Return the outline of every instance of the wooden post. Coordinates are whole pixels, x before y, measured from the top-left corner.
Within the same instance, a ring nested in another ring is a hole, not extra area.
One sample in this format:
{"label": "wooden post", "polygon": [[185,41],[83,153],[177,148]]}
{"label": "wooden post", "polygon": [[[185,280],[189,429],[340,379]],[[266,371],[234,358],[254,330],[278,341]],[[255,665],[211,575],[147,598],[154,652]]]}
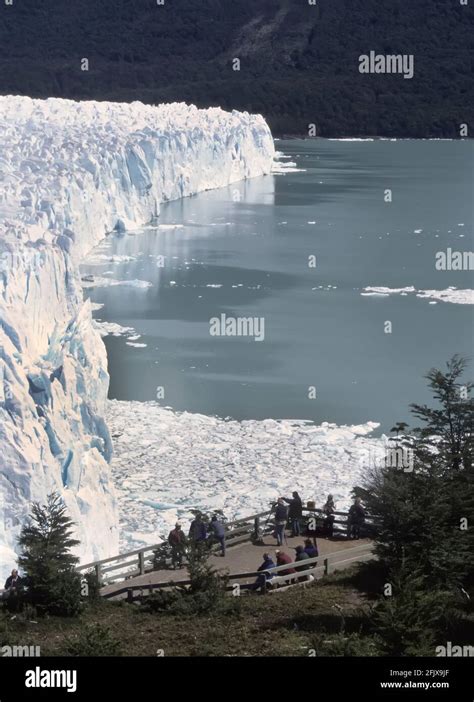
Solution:
{"label": "wooden post", "polygon": [[327,575],[329,574],[329,558],[325,558],[324,561],[324,574]]}
{"label": "wooden post", "polygon": [[99,563],[95,565],[95,572],[97,580],[100,586],[101,584],[102,586],[102,574],[101,567],[100,563]]}
{"label": "wooden post", "polygon": [[130,587],[127,591],[127,601],[129,604],[133,603],[133,589],[131,588]]}
{"label": "wooden post", "polygon": [[146,574],[145,573],[145,563],[144,554],[142,550],[138,555],[139,557],[139,567],[140,575]]}

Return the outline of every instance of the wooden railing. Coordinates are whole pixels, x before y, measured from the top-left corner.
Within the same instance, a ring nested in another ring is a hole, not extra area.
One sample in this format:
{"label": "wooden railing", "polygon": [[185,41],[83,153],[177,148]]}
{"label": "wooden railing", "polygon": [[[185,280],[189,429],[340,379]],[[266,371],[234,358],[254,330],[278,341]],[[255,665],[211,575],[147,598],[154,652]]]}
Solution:
{"label": "wooden railing", "polygon": [[[275,591],[281,587],[307,581],[310,575],[314,577],[327,575],[342,566],[346,566],[351,563],[374,559],[373,544],[363,544],[361,545],[338,551],[329,554],[275,567],[266,571],[255,571],[223,575],[227,582],[226,589],[230,592],[235,592],[236,584],[240,590],[248,590],[253,588],[256,578],[266,573],[273,575],[270,580],[262,579],[263,591]],[[180,587],[185,588],[191,586],[191,582],[188,578],[179,580],[141,585],[126,585],[102,596],[107,599],[123,599],[124,594],[129,603],[140,600],[155,591]],[[296,573],[284,573],[290,569],[296,570]],[[317,564],[322,561],[322,565]]]}
{"label": "wooden railing", "polygon": [[[154,570],[153,564],[155,551],[159,548],[161,544],[155,544],[101,560],[79,566],[77,570],[83,574],[93,569],[101,585],[111,584],[115,582],[145,574]],[[225,524],[226,548],[232,547],[243,542],[249,541],[254,530],[255,518],[261,519],[269,517],[271,511],[266,511],[230,522]],[[271,533],[273,529],[273,525],[269,521],[266,528],[262,530],[263,535]]]}
{"label": "wooden railing", "polygon": [[[99,582],[105,586],[154,571],[154,553],[162,544],[155,544],[111,557],[79,566],[77,570],[83,574],[89,571],[94,571]],[[230,522],[225,524],[226,548],[230,548],[241,543],[250,541],[255,529],[255,519],[260,520],[260,533],[263,537],[273,532],[274,524],[270,517],[273,511],[269,510]],[[336,536],[346,532],[347,526],[347,512],[336,511],[333,529]],[[318,519],[323,520],[325,515],[321,509],[302,508],[307,517],[313,515]],[[371,519],[366,518],[365,531],[369,533],[376,528]]]}

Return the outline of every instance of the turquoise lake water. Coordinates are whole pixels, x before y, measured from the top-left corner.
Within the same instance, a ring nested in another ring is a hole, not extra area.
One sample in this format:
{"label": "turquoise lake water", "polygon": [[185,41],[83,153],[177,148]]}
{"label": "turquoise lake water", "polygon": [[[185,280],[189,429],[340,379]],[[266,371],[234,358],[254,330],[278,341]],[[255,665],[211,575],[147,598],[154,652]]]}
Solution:
{"label": "turquoise lake water", "polygon": [[[162,206],[160,224],[179,227],[150,228],[128,234],[108,236],[105,253],[130,260],[82,266],[82,274],[153,283],[151,287],[140,288],[118,285],[85,289],[86,296],[105,306],[94,314],[99,319],[133,328],[140,339],[105,336],[111,379],[109,397],[125,400],[149,400],[157,398],[157,388],[164,388],[162,403],[172,408],[239,419],[298,418],[352,425],[377,420],[385,432],[398,420],[409,420],[409,402],[430,401],[422,375],[433,366],[442,366],[453,353],[473,354],[473,307],[398,294],[385,297],[360,295],[366,286],[444,290],[452,285],[460,289],[473,288],[472,271],[440,271],[434,266],[437,251],[473,251],[473,180],[474,148],[471,141],[362,141],[288,140],[275,145],[304,171],[261,177]],[[236,318],[250,317],[264,320],[264,340],[260,342],[251,337],[211,337],[209,319],[223,315]],[[392,203],[384,201],[385,190],[392,190]],[[310,256],[316,256],[316,267],[308,266]],[[315,397],[308,397],[310,387],[315,388]]]}

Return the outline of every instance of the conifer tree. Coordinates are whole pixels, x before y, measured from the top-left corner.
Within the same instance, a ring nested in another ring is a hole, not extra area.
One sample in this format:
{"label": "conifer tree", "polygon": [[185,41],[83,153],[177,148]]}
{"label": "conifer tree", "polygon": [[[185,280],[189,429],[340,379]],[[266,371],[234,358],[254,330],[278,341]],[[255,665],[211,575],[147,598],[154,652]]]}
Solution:
{"label": "conifer tree", "polygon": [[359,493],[363,496],[369,512],[379,524],[376,549],[378,556],[392,573],[398,573],[402,567],[416,569],[431,587],[464,586],[472,582],[474,567],[472,525],[474,521],[474,486],[472,460],[472,427],[473,403],[469,395],[472,383],[461,383],[460,378],[466,367],[464,360],[456,356],[448,362],[446,373],[434,368],[426,375],[438,406],[433,408],[423,405],[412,404],[413,414],[424,421],[424,426],[407,432],[411,438],[403,437],[403,444],[410,447],[414,455],[413,470],[408,471],[387,466],[373,470],[367,484]]}
{"label": "conifer tree", "polygon": [[34,503],[32,509],[32,518],[29,524],[24,526],[19,538],[22,553],[18,563],[25,573],[30,599],[37,608],[39,613],[46,613],[67,616],[72,616],[78,614],[81,604],[81,579],[75,567],[79,559],[69,551],[80,542],[71,537],[73,523],[66,513],[66,508],[57,492],[48,496],[46,504],[42,506],[38,503]]}

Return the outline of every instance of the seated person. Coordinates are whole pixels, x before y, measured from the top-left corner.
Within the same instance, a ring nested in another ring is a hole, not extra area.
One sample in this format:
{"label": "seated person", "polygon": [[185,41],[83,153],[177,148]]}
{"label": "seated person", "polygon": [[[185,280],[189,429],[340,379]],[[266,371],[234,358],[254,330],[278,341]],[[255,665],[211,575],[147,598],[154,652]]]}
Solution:
{"label": "seated person", "polygon": [[10,576],[7,579],[4,586],[5,590],[2,596],[2,599],[7,599],[17,594],[22,588],[23,584],[23,580],[19,575],[17,570],[13,569]]}
{"label": "seated person", "polygon": [[317,547],[317,543],[313,545],[313,542],[309,538],[305,540],[304,545],[304,552],[307,554],[308,558],[314,558],[319,556],[319,552]]}
{"label": "seated person", "polygon": [[268,553],[263,553],[263,562],[258,569],[259,575],[253,586],[253,589],[258,590],[262,590],[265,584],[269,582],[274,576],[274,574],[270,572],[263,572],[270,570],[275,567],[275,564]]}
{"label": "seated person", "polygon": [[[281,551],[276,551],[277,561],[277,566],[280,566],[293,563],[291,557],[287,554]],[[277,572],[277,575],[287,575],[295,573],[297,571],[293,568],[289,568],[284,570]]]}
{"label": "seated person", "polygon": [[[296,553],[295,562],[301,562],[309,559],[308,555],[305,551],[303,546],[301,544],[295,548]],[[310,564],[309,565],[303,566],[297,569],[297,572],[300,573],[305,570],[311,569],[314,565]],[[309,576],[304,576],[299,578],[299,581],[304,581],[309,579]]]}

